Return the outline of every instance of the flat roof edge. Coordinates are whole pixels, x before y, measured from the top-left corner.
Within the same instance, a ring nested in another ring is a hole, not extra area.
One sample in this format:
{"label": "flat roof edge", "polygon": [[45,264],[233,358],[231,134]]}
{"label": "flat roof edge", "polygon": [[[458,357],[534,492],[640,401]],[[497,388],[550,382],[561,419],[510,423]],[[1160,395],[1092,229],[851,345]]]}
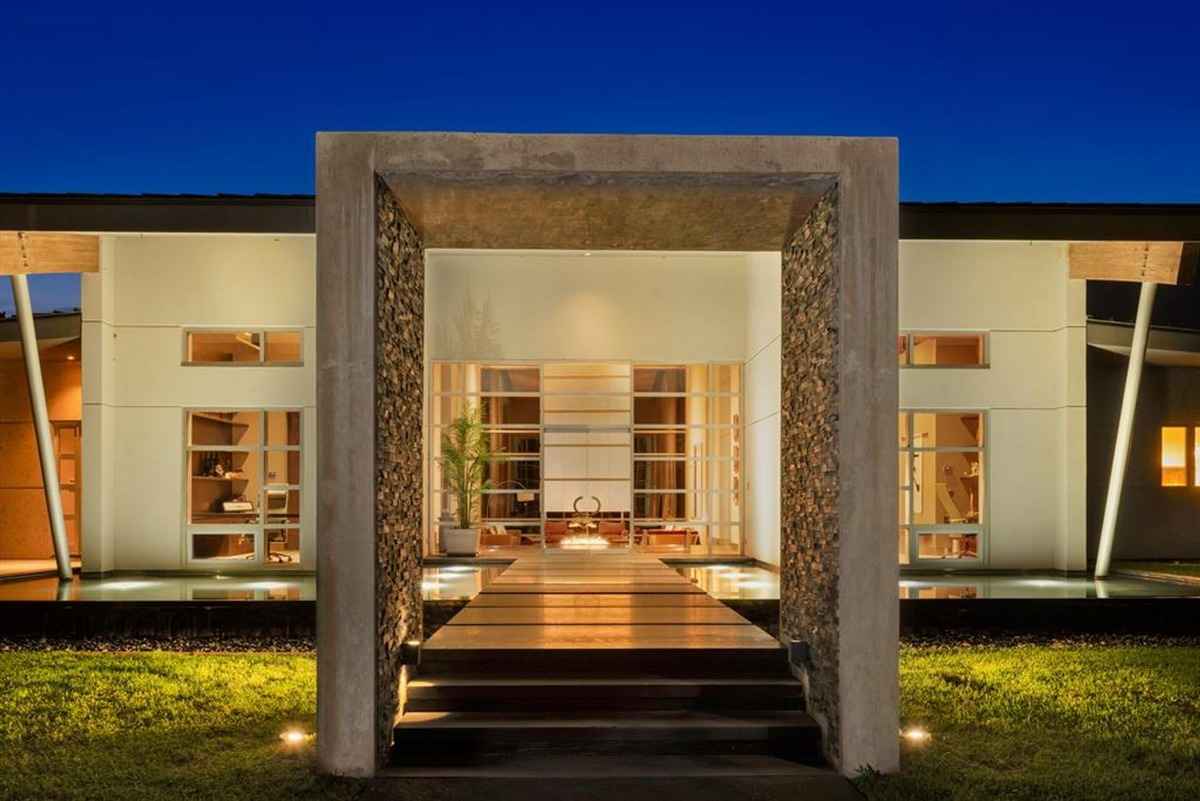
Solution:
{"label": "flat roof edge", "polygon": [[155,233],[242,233],[312,234],[315,229],[315,204],[312,195],[162,195],[8,194],[0,196],[0,230],[113,232],[128,231]]}
{"label": "flat roof edge", "polygon": [[[245,233],[312,234],[315,230],[315,198],[311,195],[108,195],[100,194],[0,193],[0,230],[177,233]],[[957,203],[900,202],[899,210],[901,240],[1006,240],[1085,241],[1089,240],[1200,241],[1200,204]]]}

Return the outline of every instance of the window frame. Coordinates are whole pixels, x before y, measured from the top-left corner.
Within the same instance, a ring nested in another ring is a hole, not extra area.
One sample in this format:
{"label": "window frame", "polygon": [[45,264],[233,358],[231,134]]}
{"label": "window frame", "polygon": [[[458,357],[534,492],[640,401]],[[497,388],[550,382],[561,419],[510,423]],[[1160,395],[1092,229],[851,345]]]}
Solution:
{"label": "window frame", "polygon": [[[969,370],[990,369],[991,347],[989,330],[956,329],[940,330],[922,329],[900,330],[897,335],[897,339],[904,338],[906,344],[905,349],[905,361],[897,365],[901,369],[927,370],[925,369],[944,370],[964,369]],[[935,337],[937,336],[978,336],[981,340],[981,361],[977,364],[956,364],[950,365],[928,364],[912,364],[914,337]]]}
{"label": "window frame", "polygon": [[[198,326],[182,327],[182,344],[181,367],[304,367],[305,329],[301,326],[248,326],[244,327],[228,326],[210,327]],[[257,334],[260,338],[261,344],[258,361],[199,361],[190,359],[190,339],[193,334],[241,334],[243,333]],[[267,361],[268,341],[270,334],[297,334],[300,338],[299,347],[300,359],[295,361]]]}
{"label": "window frame", "polygon": [[[546,485],[583,479],[547,475],[545,455],[552,448],[625,448],[628,453],[628,475],[619,477],[585,477],[590,482],[616,482],[628,485],[629,510],[624,520],[630,534],[630,550],[638,527],[685,524],[698,532],[701,544],[684,549],[690,555],[743,556],[749,516],[744,504],[745,492],[744,430],[745,404],[744,363],[735,361],[675,362],[642,362],[631,360],[548,359],[544,360],[429,360],[430,370],[426,429],[427,445],[426,474],[429,488],[427,512],[426,553],[434,553],[443,492],[437,486],[437,447],[435,442],[447,425],[433,406],[448,398],[460,402],[463,407],[497,397],[535,397],[539,399],[539,423],[502,424],[488,423],[484,427],[487,432],[526,431],[537,433],[540,450],[513,456],[540,462],[540,483],[535,491],[541,517],[525,519],[487,518],[481,523],[511,526],[539,526],[541,548],[546,548],[545,525],[549,518],[545,503],[551,492]],[[635,498],[656,492],[637,488],[637,462],[684,462],[689,468],[716,465],[732,470],[733,475],[729,489],[692,490],[691,495],[704,497],[705,516],[695,521],[636,517]],[[625,443],[592,443],[548,440],[568,432],[573,424],[554,421],[556,400],[574,397],[623,399],[623,408],[593,410],[605,418],[625,414],[624,423],[597,423],[594,433],[609,431],[628,435]],[[729,424],[640,424],[636,422],[636,400],[640,398],[704,398],[706,419],[712,420],[721,399],[734,398]],[[695,430],[728,430],[728,455],[718,456],[683,454],[638,454],[637,435],[648,433],[684,433]],[[706,369],[704,391],[636,392],[636,370],[650,368],[686,368],[703,365]],[[533,367],[539,370],[539,391],[482,390],[484,369]],[[556,380],[583,380],[590,379],[626,379],[627,389],[620,391],[555,388]],[[564,365],[610,365],[621,368],[618,372],[572,375],[548,373],[546,368]],[[469,391],[455,384],[453,374],[438,372],[449,366],[479,370],[479,390]],[[711,537],[713,530],[736,532],[737,552],[713,551]],[[732,368],[736,391],[710,389],[718,384],[714,368]],[[729,508],[736,506],[736,519],[724,520],[717,498],[729,498]],[[518,490],[489,490],[488,494],[514,493]]]}
{"label": "window frame", "polygon": [[[308,490],[305,483],[306,462],[304,433],[306,410],[298,405],[239,407],[215,405],[185,407],[183,411],[183,484],[181,516],[183,529],[182,547],[184,564],[190,567],[216,568],[245,571],[270,571],[291,572],[305,569],[303,553],[309,525],[304,509]],[[257,523],[192,522],[192,454],[196,453],[243,452],[258,461],[259,479],[256,502]],[[209,413],[252,414],[259,415],[259,435],[257,443],[252,445],[192,445],[192,415]],[[254,559],[229,561],[194,557],[194,537],[206,534],[250,535],[254,537]],[[298,417],[299,445],[270,444],[267,423],[269,413],[296,413]],[[266,499],[269,490],[299,493],[298,523],[271,521]],[[268,531],[297,531],[299,558],[293,563],[269,561]],[[269,454],[298,452],[300,461],[298,484],[268,481]]]}
{"label": "window frame", "polygon": [[[935,566],[945,570],[977,570],[987,568],[990,561],[991,494],[989,485],[991,474],[989,439],[991,426],[989,410],[976,408],[949,408],[903,407],[898,410],[897,468],[901,470],[900,457],[906,457],[910,481],[906,485],[898,480],[897,503],[903,506],[906,492],[911,496],[912,459],[915,453],[978,453],[981,473],[979,493],[982,497],[979,510],[981,523],[922,524],[913,522],[911,499],[907,504],[908,513],[905,522],[900,522],[898,513],[895,530],[897,538],[904,531],[908,532],[907,552],[909,561],[900,564],[900,570],[925,569]],[[919,414],[979,414],[981,425],[980,445],[976,446],[938,446],[926,448],[914,448],[912,439],[913,416]],[[960,533],[977,535],[977,555],[975,559],[956,560],[920,557],[919,539],[922,534],[936,534]],[[901,446],[899,439],[902,432],[907,432],[908,446]],[[908,417],[903,426],[899,426],[899,415]]]}

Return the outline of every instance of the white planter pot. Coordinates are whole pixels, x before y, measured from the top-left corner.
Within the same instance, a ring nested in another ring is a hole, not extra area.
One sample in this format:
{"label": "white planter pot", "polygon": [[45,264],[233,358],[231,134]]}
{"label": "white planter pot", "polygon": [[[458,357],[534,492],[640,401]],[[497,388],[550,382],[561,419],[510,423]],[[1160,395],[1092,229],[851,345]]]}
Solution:
{"label": "white planter pot", "polygon": [[477,528],[462,529],[454,528],[444,528],[442,532],[443,547],[448,556],[476,556],[479,548],[480,532]]}

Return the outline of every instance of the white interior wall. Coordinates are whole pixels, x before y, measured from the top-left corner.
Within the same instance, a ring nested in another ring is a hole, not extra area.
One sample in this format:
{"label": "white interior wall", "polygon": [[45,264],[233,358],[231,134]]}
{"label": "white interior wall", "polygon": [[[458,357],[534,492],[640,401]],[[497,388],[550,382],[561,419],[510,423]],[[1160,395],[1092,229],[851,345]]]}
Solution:
{"label": "white interior wall", "polygon": [[778,252],[746,255],[747,284],[746,345],[744,373],[746,411],[745,453],[746,467],[746,554],[758,560],[776,566],[780,564],[779,511],[780,501],[781,304],[781,257]]}
{"label": "white interior wall", "polygon": [[741,254],[612,252],[516,251],[427,250],[426,255],[427,358],[431,360],[479,359],[688,361],[742,361],[745,352],[746,270]]}
{"label": "white interior wall", "polygon": [[959,242],[905,241],[900,243],[899,314],[901,331],[969,330],[989,333],[988,369],[901,369],[900,396],[902,409],[986,410],[985,500],[988,541],[984,566],[994,568],[1049,568],[1077,570],[1085,569],[1086,425],[1085,305],[1084,282],[1068,280],[1065,242]]}
{"label": "white interior wall", "polygon": [[[83,298],[84,342],[84,570],[185,569],[184,480],[185,408],[304,408],[302,469],[304,474],[301,568],[315,567],[316,439],[315,398],[315,242],[312,236],[221,236],[119,235],[104,237],[102,272],[84,278]],[[283,327],[304,329],[303,367],[183,367],[184,328],[215,326],[236,328]]]}

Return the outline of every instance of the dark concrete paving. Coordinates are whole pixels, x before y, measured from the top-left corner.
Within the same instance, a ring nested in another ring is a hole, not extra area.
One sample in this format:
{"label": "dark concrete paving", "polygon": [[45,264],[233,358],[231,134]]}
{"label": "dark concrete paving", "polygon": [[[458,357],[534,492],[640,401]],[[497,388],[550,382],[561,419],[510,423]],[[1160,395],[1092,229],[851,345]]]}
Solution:
{"label": "dark concrete paving", "polygon": [[502,775],[493,770],[474,772],[470,769],[449,770],[443,775],[430,775],[427,769],[407,775],[395,769],[369,782],[360,801],[468,801],[475,798],[490,801],[524,801],[534,797],[559,801],[672,801],[731,801],[861,801],[862,797],[848,780],[828,769],[805,766],[783,760],[760,756],[654,757],[616,757],[582,757],[564,766],[564,760],[527,759],[510,761]]}

